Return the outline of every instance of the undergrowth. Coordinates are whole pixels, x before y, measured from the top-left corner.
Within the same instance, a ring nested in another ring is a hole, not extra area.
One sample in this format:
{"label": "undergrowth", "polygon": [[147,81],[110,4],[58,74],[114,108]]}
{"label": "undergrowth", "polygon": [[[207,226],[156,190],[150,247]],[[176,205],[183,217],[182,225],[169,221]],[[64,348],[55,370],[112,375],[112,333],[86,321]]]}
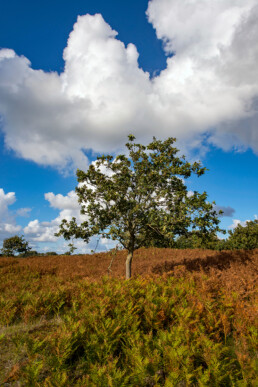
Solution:
{"label": "undergrowth", "polygon": [[257,333],[255,301],[254,294],[246,296],[220,286],[205,274],[196,277],[190,273],[182,277],[166,274],[162,276],[140,277],[128,281],[105,277],[101,281],[90,282],[85,279],[65,279],[50,273],[43,274],[32,270],[28,267],[18,268],[16,264],[1,267],[0,324],[0,384],[4,386],[118,386],[258,386],[257,371]]}

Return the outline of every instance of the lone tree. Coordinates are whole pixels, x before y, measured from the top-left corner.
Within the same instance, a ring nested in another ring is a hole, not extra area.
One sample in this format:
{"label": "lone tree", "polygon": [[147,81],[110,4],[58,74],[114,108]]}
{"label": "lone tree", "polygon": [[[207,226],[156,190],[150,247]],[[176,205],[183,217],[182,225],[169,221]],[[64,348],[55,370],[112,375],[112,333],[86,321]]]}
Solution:
{"label": "lone tree", "polygon": [[105,238],[116,240],[128,251],[126,262],[126,279],[131,278],[131,267],[134,251],[143,246],[150,246],[154,240],[162,246],[173,246],[175,236],[185,235],[192,230],[197,230],[204,235],[217,231],[221,231],[218,226],[219,222],[217,214],[212,203],[208,203],[206,191],[202,193],[194,192],[189,195],[184,180],[195,174],[200,177],[207,170],[197,162],[191,164],[185,160],[185,156],[177,157],[178,149],[173,146],[176,138],[169,138],[164,141],[160,141],[153,137],[153,141],[147,146],[135,143],[134,135],[128,135],[129,141],[126,145],[128,156],[122,154],[114,158],[110,155],[98,157],[96,161],[90,166],[87,172],[77,169],[77,176],[79,184],[76,190],[81,208],[81,213],[87,216],[87,221],[77,225],[75,217],[69,222],[63,219],[57,236],[62,236],[67,240],[71,238],[81,238],[87,243],[92,235],[99,235]]}
{"label": "lone tree", "polygon": [[2,254],[6,256],[14,256],[16,252],[17,253],[22,256],[26,256],[29,252],[31,249],[28,242],[24,240],[24,237],[22,236],[15,235],[15,236],[8,238],[3,241],[3,247],[1,250]]}

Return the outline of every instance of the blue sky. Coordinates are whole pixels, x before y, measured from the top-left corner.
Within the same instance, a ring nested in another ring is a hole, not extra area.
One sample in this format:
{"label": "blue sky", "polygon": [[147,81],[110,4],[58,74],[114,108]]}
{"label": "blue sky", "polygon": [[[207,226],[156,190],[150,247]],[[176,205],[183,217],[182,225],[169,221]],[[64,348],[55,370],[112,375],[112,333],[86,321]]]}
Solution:
{"label": "blue sky", "polygon": [[[23,234],[36,250],[67,251],[66,244],[62,239],[56,240],[53,236],[62,218],[80,217],[74,190],[76,185],[75,168],[86,168],[99,153],[115,153],[121,151],[129,133],[134,133],[139,140],[146,143],[155,135],[159,138],[178,137],[178,146],[191,160],[200,159],[209,170],[202,178],[189,180],[189,188],[208,192],[210,200],[226,211],[221,224],[227,230],[237,223],[252,219],[257,215],[258,124],[258,71],[257,67],[258,9],[255,0],[239,0],[211,1],[195,0],[190,4],[185,0],[118,1],[27,1],[10,0],[0,4],[0,241],[15,234]],[[88,251],[93,247],[78,242],[78,251]],[[108,248],[109,244],[104,240],[100,248]]]}

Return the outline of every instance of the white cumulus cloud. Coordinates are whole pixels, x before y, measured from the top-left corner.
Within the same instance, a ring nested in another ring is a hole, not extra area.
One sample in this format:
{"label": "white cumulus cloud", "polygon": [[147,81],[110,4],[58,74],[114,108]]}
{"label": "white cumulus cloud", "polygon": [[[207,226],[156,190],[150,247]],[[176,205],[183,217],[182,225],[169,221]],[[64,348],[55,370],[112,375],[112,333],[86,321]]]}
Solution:
{"label": "white cumulus cloud", "polygon": [[15,217],[11,211],[9,210],[9,206],[11,206],[16,200],[15,194],[14,192],[10,192],[5,194],[4,190],[0,187],[0,239],[1,241],[6,238],[12,236],[17,233],[21,230],[21,226],[17,225],[16,222]]}
{"label": "white cumulus cloud", "polygon": [[[26,238],[32,243],[37,245],[36,249],[50,251],[56,250],[59,253],[66,253],[69,249],[69,241],[64,241],[62,237],[57,238],[54,234],[58,231],[62,220],[65,219],[69,222],[74,216],[79,224],[88,218],[80,213],[81,208],[79,204],[77,194],[73,191],[69,191],[67,195],[57,194],[50,192],[45,194],[45,198],[49,203],[50,207],[60,210],[58,216],[50,221],[41,222],[37,219],[30,221],[23,231]],[[76,249],[75,253],[89,253],[93,250],[101,251],[113,248],[116,244],[115,242],[103,239],[96,236],[90,240],[89,244],[85,244],[84,240],[75,240],[74,245]],[[50,248],[49,242],[51,244]]]}
{"label": "white cumulus cloud", "polygon": [[61,74],[32,69],[29,60],[10,49],[0,50],[0,111],[6,146],[12,149],[20,156],[42,165],[50,165],[66,170],[69,165],[85,168],[88,162],[85,152],[89,148],[97,152],[117,151],[124,143],[129,133],[135,133],[138,141],[149,141],[151,136],[163,137],[176,136],[185,147],[201,146],[203,135],[209,133],[209,141],[224,149],[252,147],[258,153],[258,44],[258,8],[256,0],[154,0],[150,0],[146,16],[155,29],[158,38],[163,40],[166,53],[175,55],[167,57],[167,68],[151,79],[148,73],[139,68],[137,48],[132,44],[126,45],[117,39],[117,33],[104,20],[100,14],[79,16],[68,39],[64,54],[65,68]]}
{"label": "white cumulus cloud", "polygon": [[41,222],[37,219],[30,221],[24,229],[24,234],[31,240],[35,242],[57,242],[57,238],[53,235],[59,230],[59,226],[64,218],[69,221],[75,216],[79,224],[80,223],[86,220],[86,217],[80,214],[80,208],[77,197],[75,191],[70,191],[66,196],[59,194],[55,195],[54,193],[50,192],[45,194],[45,198],[49,203],[51,207],[60,210],[60,211],[57,217],[50,221]]}

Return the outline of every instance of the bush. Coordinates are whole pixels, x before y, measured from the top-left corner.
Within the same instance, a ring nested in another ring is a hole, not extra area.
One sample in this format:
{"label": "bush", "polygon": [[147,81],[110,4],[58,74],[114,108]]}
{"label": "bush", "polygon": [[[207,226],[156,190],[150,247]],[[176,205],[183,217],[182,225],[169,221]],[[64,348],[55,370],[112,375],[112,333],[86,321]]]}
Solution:
{"label": "bush", "polygon": [[201,234],[200,232],[194,231],[192,232],[178,237],[175,243],[175,247],[179,249],[194,249],[199,248],[217,250],[221,250],[222,248],[221,247],[224,241],[220,240],[215,233],[211,233]]}
{"label": "bush", "polygon": [[233,230],[229,230],[229,237],[227,241],[227,245],[229,249],[244,249],[246,250],[258,248],[258,219],[253,220],[255,221],[247,221],[245,227],[240,224]]}
{"label": "bush", "polygon": [[24,257],[24,256],[28,257],[37,256],[40,254],[35,250],[31,250],[27,252],[26,255],[22,254],[19,255],[19,257]]}

